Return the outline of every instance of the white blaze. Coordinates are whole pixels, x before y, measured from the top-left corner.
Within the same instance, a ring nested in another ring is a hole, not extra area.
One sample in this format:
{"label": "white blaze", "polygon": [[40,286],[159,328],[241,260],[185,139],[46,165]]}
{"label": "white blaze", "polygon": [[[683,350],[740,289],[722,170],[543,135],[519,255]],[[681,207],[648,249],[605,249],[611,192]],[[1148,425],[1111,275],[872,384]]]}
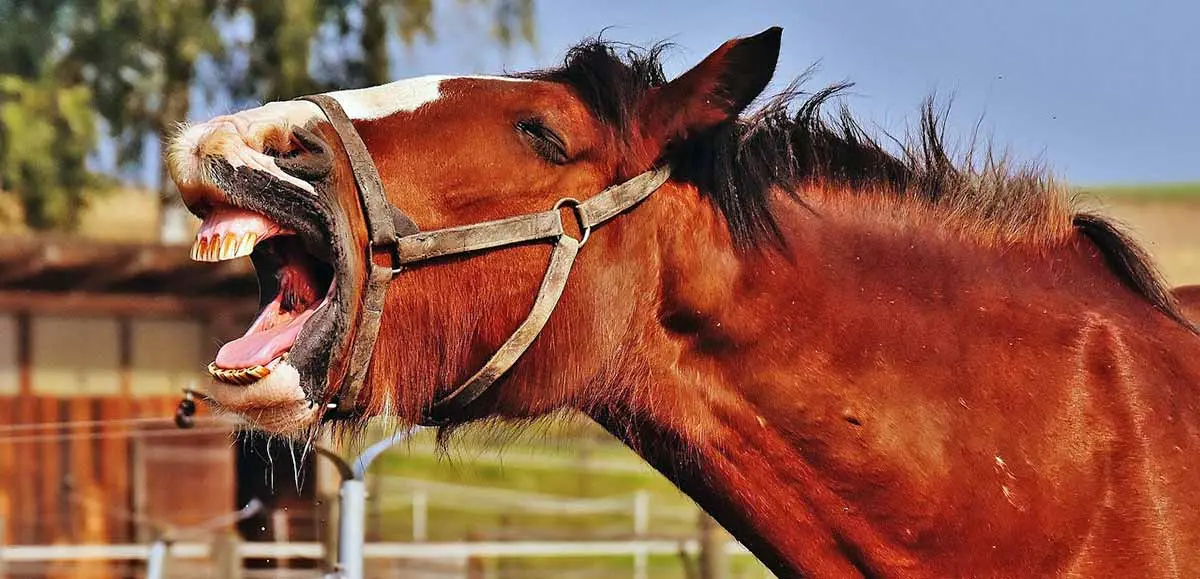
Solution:
{"label": "white blaze", "polygon": [[[311,193],[315,193],[311,184],[290,175],[280,169],[273,158],[260,152],[264,149],[263,139],[282,123],[288,126],[303,126],[315,120],[324,120],[324,114],[314,103],[303,100],[269,102],[259,107],[220,117],[190,127],[174,141],[171,147],[171,164],[174,175],[186,181],[208,180],[201,172],[201,143],[210,138],[239,139],[247,146],[226,148],[226,159],[234,168],[246,166],[262,171]],[[349,117],[354,120],[375,120],[402,112],[412,112],[441,98],[443,81],[459,79],[473,79],[506,82],[528,82],[524,79],[493,76],[458,76],[430,75],[401,80],[372,87],[326,93],[339,102]]]}
{"label": "white blaze", "polygon": [[[375,120],[398,113],[415,111],[425,105],[439,100],[442,95],[441,86],[444,81],[459,79],[473,79],[509,82],[527,82],[523,79],[491,76],[458,76],[431,75],[399,80],[381,85],[359,89],[337,91],[325,93],[339,102],[351,120]],[[324,119],[324,115],[316,105],[308,101],[294,100],[273,102],[260,107],[241,112],[234,115],[251,125],[258,122],[278,123],[281,119],[295,126],[301,126],[315,119]]]}
{"label": "white blaze", "polygon": [[443,81],[467,78],[498,81],[523,82],[524,79],[490,76],[455,76],[431,75],[401,80],[373,87],[327,93],[338,101],[351,119],[360,120],[372,120],[386,117],[399,112],[412,112],[424,105],[438,100],[441,96],[441,85]]}

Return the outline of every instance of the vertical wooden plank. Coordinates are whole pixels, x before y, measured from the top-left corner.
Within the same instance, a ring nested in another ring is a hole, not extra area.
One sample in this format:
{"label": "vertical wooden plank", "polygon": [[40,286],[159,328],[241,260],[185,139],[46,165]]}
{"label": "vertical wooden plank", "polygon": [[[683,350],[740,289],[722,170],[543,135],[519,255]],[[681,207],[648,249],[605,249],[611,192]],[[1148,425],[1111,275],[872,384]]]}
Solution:
{"label": "vertical wooden plank", "polygon": [[118,317],[118,368],[120,384],[119,389],[119,397],[129,398],[132,392],[132,365],[133,351],[132,322],[128,316]]}
{"label": "vertical wooden plank", "polygon": [[29,396],[33,393],[31,355],[32,350],[31,327],[31,321],[29,312],[21,312],[16,316],[17,328],[17,358],[19,366],[19,393],[24,396]]}
{"label": "vertical wooden plank", "polygon": [[7,441],[21,433],[10,430],[14,423],[16,409],[15,398],[7,398],[0,403],[0,428],[4,429],[4,434],[0,436],[0,494],[0,515],[3,519],[0,528],[2,535],[0,545],[13,541],[13,519],[15,515],[13,505],[14,481],[25,474],[16,470],[15,465],[15,445]]}
{"label": "vertical wooden plank", "polygon": [[[13,482],[14,517],[11,525],[12,529],[11,540],[14,544],[30,544],[36,542],[35,534],[37,517],[36,488],[35,483],[39,468],[34,444],[27,442],[12,442],[14,466],[17,472]],[[13,406],[13,424],[19,426],[31,423],[34,412],[31,354],[32,350],[31,319],[28,312],[20,312],[17,317],[17,356],[19,367],[19,394]],[[25,438],[32,431],[20,430],[18,438]]]}
{"label": "vertical wooden plank", "polygon": [[[107,495],[124,513],[133,513],[136,507],[130,490],[131,454],[130,450],[136,430],[126,424],[107,428],[107,434],[103,446],[105,472],[103,477]],[[141,400],[132,393],[133,376],[133,348],[132,321],[127,315],[118,319],[118,363],[120,375],[120,395],[114,399],[105,400],[103,407],[105,411],[104,421],[122,421],[141,416]],[[133,541],[137,536],[139,525],[133,521],[126,521],[109,533],[109,541]]]}
{"label": "vertical wooden plank", "polygon": [[[70,463],[69,473],[72,483],[72,496],[68,502],[70,506],[68,521],[69,535],[72,541],[86,543],[102,543],[103,512],[98,510],[96,502],[96,484],[94,468],[92,437],[97,430],[91,426],[72,428],[69,432]],[[91,422],[91,398],[80,397],[67,401],[69,422],[79,424]]]}
{"label": "vertical wooden plank", "polygon": [[[146,431],[142,429],[136,429],[138,435],[131,437],[129,459],[130,464],[131,510],[139,519],[147,516],[148,501],[146,480],[147,476],[146,454],[147,438],[141,435]],[[154,539],[147,528],[140,524],[135,524],[133,540],[140,543],[150,542]]]}
{"label": "vertical wooden plank", "polygon": [[[15,475],[11,483],[11,490],[13,518],[10,524],[9,541],[14,544],[31,544],[36,542],[33,531],[37,516],[36,491],[35,482],[40,470],[33,443],[20,440],[37,433],[26,430],[21,430],[14,433],[13,440],[8,444],[12,447]],[[25,394],[18,396],[12,405],[12,424],[17,427],[23,427],[31,422],[30,417],[34,406],[32,396]]]}
{"label": "vertical wooden plank", "polygon": [[[121,512],[122,503],[119,497],[110,496],[103,480],[105,465],[107,461],[103,455],[103,438],[106,434],[104,426],[97,425],[86,429],[93,434],[86,440],[79,441],[80,446],[87,446],[86,450],[81,449],[81,453],[86,454],[77,458],[76,470],[88,473],[88,484],[83,494],[89,505],[81,510],[84,530],[81,534],[81,540],[86,543],[115,543],[109,539],[113,527],[119,525],[120,519],[113,519],[113,513]],[[95,423],[103,419],[101,403],[104,397],[83,399],[74,412],[82,416],[78,420],[85,420]],[[113,577],[120,563],[95,561],[85,565],[81,570],[86,572],[86,579],[108,579]]]}
{"label": "vertical wooden plank", "polygon": [[[106,500],[118,512],[130,512],[132,508],[129,486],[129,426],[122,424],[111,424],[116,421],[123,421],[129,417],[129,403],[125,398],[102,398],[99,403],[99,419],[109,424],[97,430],[104,435],[99,441],[101,456],[99,462],[100,472],[98,479]],[[106,541],[114,543],[122,543],[133,539],[131,522],[112,520]]]}
{"label": "vertical wooden plank", "polygon": [[[39,540],[47,544],[54,544],[63,538],[61,524],[62,520],[60,507],[62,494],[64,453],[65,445],[59,427],[43,430],[38,445],[38,459],[42,464],[42,475],[40,479],[39,521],[41,529]],[[59,399],[49,396],[38,397],[38,422],[44,424],[61,422]]]}

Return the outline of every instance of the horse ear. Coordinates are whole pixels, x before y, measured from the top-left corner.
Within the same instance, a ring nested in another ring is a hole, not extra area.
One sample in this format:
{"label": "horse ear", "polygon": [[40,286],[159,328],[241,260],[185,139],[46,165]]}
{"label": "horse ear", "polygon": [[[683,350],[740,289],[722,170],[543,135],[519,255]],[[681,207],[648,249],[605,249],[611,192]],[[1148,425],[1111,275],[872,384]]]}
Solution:
{"label": "horse ear", "polygon": [[649,91],[639,111],[641,129],[649,150],[660,150],[669,144],[736,118],[765,88],[773,76],[779,56],[782,28],[772,27],[756,35],[727,41],[697,65],[674,80]]}

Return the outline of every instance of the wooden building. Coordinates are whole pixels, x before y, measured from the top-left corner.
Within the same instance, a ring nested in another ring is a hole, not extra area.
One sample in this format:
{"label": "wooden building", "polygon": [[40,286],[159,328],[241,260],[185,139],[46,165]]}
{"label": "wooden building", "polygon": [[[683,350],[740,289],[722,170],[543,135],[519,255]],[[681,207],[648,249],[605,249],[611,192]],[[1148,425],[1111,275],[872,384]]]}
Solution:
{"label": "wooden building", "polygon": [[[286,450],[272,452],[261,439],[236,440],[229,425],[203,415],[194,430],[178,430],[171,420],[184,388],[207,379],[203,370],[221,342],[242,333],[254,316],[257,288],[248,259],[214,264],[191,262],[186,246],[29,236],[0,237],[0,447],[0,530],[3,544],[58,544],[147,542],[164,529],[188,526],[236,510],[250,488],[270,507],[283,500],[300,526],[314,525],[302,517],[311,488],[296,490],[291,464],[270,464],[267,454],[286,455]],[[266,523],[243,526],[264,538],[279,528]],[[300,528],[288,532],[293,539],[311,539],[312,531]],[[279,479],[273,490],[261,482]]]}

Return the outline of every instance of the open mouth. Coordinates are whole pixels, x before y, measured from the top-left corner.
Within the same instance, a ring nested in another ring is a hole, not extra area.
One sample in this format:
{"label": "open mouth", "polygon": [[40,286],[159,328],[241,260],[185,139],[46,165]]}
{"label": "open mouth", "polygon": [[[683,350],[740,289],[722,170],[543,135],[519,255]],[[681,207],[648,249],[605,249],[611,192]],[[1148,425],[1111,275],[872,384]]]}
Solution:
{"label": "open mouth", "polygon": [[223,261],[249,256],[255,268],[259,287],[259,313],[243,336],[223,345],[207,369],[216,381],[234,385],[248,385],[267,377],[278,364],[286,359],[307,324],[317,312],[331,303],[335,285],[335,269],[328,259],[318,255],[314,248],[321,246],[321,240],[310,240],[258,213],[223,205],[207,213],[192,248],[192,258],[199,261]]}

